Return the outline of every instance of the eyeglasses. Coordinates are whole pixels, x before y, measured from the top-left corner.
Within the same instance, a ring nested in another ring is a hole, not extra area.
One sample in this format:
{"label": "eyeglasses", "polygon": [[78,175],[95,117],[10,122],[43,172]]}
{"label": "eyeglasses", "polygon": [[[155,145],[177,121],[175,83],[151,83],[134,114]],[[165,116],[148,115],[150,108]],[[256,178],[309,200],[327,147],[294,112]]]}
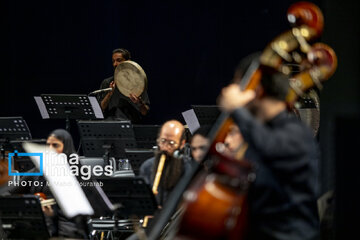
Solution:
{"label": "eyeglasses", "polygon": [[157,139],[158,144],[160,145],[164,145],[166,144],[172,148],[176,148],[178,145],[178,143],[177,142],[173,140],[169,140],[164,138],[161,138]]}

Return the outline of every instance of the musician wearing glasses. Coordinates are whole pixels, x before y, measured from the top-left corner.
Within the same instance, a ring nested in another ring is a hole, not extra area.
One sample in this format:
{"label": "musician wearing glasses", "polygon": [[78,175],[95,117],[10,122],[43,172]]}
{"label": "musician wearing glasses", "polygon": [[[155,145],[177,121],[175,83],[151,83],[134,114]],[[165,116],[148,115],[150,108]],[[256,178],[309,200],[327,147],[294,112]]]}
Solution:
{"label": "musician wearing glasses", "polygon": [[158,148],[154,157],[147,160],[141,165],[139,175],[143,177],[147,183],[151,185],[154,195],[155,195],[159,205],[162,206],[166,200],[172,189],[176,186],[184,171],[186,166],[182,158],[178,153],[184,148],[185,142],[185,130],[183,125],[174,119],[163,124],[160,130],[159,136],[157,140]]}
{"label": "musician wearing glasses", "polygon": [[[105,119],[112,120],[118,119],[123,120],[129,120],[133,123],[137,123],[141,122],[142,118],[147,114],[150,108],[150,103],[146,87],[140,96],[138,96],[134,93],[130,93],[129,96],[126,96],[120,92],[116,86],[114,79],[114,75],[110,77],[105,79],[101,84],[100,89],[112,88],[112,90],[106,93],[98,94],[98,100],[102,110],[104,114]],[[120,48],[113,50],[112,55],[112,64],[115,70],[118,65],[126,61],[132,59],[129,51],[125,49]]]}

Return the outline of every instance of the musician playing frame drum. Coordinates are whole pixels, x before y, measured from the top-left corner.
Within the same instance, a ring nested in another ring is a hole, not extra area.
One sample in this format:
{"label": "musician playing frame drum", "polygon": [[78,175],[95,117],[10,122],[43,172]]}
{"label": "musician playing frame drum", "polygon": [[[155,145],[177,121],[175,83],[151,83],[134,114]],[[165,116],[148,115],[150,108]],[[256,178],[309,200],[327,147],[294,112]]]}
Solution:
{"label": "musician playing frame drum", "polygon": [[114,69],[114,76],[104,79],[100,87],[102,89],[112,88],[113,89],[98,95],[98,100],[102,109],[105,119],[112,120],[118,119],[123,120],[131,120],[132,123],[139,123],[148,112],[150,108],[150,103],[147,91],[147,78],[145,73],[141,66],[130,60],[131,56],[129,51],[125,49],[114,49],[112,55],[112,62]]}

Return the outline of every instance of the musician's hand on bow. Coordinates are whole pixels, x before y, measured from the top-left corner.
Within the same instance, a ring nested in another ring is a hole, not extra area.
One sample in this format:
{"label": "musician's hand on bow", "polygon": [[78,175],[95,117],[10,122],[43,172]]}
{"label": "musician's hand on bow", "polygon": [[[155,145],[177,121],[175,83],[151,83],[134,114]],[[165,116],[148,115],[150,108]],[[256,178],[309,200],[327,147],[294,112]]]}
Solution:
{"label": "musician's hand on bow", "polygon": [[230,85],[222,89],[222,92],[218,100],[219,105],[226,111],[230,112],[236,109],[244,106],[254,99],[256,95],[254,90],[248,90],[242,91],[239,86],[240,85],[234,84],[230,84]]}
{"label": "musician's hand on bow", "polygon": [[47,205],[49,206],[42,206],[42,210],[44,214],[45,215],[49,217],[50,217],[54,216],[54,211],[51,205]]}
{"label": "musician's hand on bow", "polygon": [[46,195],[44,193],[40,192],[33,194],[37,196],[38,196],[42,206],[41,207],[44,214],[45,215],[49,217],[50,217],[54,216],[54,212],[52,206],[50,205],[44,205],[43,203],[48,200],[46,200]]}

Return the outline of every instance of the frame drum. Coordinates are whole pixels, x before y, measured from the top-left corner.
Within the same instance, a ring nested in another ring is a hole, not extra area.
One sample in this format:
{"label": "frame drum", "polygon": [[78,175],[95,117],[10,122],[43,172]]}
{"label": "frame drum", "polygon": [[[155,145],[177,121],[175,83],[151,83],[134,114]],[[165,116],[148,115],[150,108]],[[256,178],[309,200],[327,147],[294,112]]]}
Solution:
{"label": "frame drum", "polygon": [[133,61],[124,61],[117,66],[115,70],[114,79],[116,86],[121,93],[129,98],[131,93],[139,97],[147,87],[147,79],[146,75],[144,71],[140,65]]}

